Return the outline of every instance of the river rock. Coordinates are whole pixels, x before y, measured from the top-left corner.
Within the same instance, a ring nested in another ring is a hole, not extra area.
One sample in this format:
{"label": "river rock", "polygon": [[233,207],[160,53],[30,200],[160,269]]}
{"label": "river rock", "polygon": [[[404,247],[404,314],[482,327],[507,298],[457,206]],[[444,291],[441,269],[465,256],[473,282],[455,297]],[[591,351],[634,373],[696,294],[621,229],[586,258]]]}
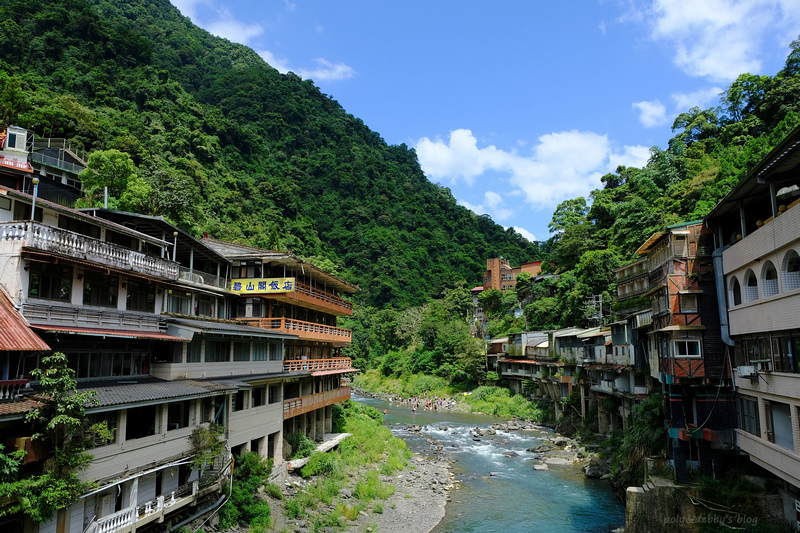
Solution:
{"label": "river rock", "polygon": [[538,463],[533,466],[533,469],[536,470],[541,471],[545,471],[549,470],[549,468],[547,464],[542,463]]}
{"label": "river rock", "polygon": [[605,461],[595,454],[590,454],[584,462],[584,472],[586,477],[593,478],[598,478],[610,473],[610,467]]}
{"label": "river rock", "polygon": [[568,465],[573,464],[571,460],[560,457],[550,457],[545,459],[545,463],[549,465]]}

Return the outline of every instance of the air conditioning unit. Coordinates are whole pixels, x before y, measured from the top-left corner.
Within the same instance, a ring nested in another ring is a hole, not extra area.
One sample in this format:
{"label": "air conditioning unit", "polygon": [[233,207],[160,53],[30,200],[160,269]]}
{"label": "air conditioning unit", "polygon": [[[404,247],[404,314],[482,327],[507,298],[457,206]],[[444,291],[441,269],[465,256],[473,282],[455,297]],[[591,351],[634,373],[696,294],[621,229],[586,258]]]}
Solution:
{"label": "air conditioning unit", "polygon": [[756,370],[754,366],[739,366],[737,369],[737,376],[741,378],[751,378],[756,377]]}

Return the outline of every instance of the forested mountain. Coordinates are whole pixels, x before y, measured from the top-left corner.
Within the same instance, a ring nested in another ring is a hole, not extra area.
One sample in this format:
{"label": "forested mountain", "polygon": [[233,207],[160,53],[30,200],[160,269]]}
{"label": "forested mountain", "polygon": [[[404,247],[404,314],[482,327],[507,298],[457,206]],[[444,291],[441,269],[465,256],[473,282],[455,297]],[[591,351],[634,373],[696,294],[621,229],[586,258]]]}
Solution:
{"label": "forested mountain", "polygon": [[404,145],[391,146],[312,83],[293,74],[281,75],[250,49],[213,36],[194,25],[166,0],[9,0],[0,5],[0,99],[0,122],[27,127],[41,136],[71,138],[89,151],[114,149],[131,155],[137,178],[113,191],[112,207],[166,216],[186,229],[267,248],[289,248],[327,268],[347,271],[347,277],[362,286],[361,300],[368,305],[406,307],[419,304],[461,280],[478,281],[487,257],[504,256],[517,263],[542,257],[542,247],[458,205],[449,190],[427,181],[412,150]]}

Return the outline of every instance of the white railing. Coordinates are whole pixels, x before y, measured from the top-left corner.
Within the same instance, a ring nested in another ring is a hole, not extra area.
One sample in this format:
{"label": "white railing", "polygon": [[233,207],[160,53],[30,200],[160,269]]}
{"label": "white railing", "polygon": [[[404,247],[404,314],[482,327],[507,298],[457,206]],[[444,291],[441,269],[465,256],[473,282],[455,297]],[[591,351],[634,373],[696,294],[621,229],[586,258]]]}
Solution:
{"label": "white railing", "polygon": [[134,523],[136,507],[133,507],[128,508],[102,518],[97,521],[97,533],[109,533],[131,525]]}
{"label": "white railing", "polygon": [[201,272],[194,270],[194,271],[180,265],[179,270],[179,279],[196,285],[207,285],[219,288],[227,288],[227,282],[225,279],[209,273]]}
{"label": "white railing", "polygon": [[0,223],[0,241],[17,241],[30,248],[93,262],[112,267],[173,280],[178,279],[178,264],[158,257],[151,256],[113,244],[66,230],[43,225],[38,223],[25,221],[26,222]]}
{"label": "white railing", "polygon": [[13,400],[20,392],[24,388],[29,384],[29,379],[22,379],[20,380],[0,380],[0,401],[7,400]]}

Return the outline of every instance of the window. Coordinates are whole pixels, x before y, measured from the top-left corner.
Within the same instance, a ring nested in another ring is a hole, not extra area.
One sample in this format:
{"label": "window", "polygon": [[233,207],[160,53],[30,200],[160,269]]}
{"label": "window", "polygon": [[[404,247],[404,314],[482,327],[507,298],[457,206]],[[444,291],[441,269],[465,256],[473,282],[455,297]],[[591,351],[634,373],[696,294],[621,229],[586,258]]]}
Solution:
{"label": "window", "polygon": [[[281,387],[280,383],[275,385],[269,385],[269,395],[268,399],[270,405],[281,401]],[[298,390],[298,397],[299,395],[299,388]]]}
{"label": "window", "polygon": [[698,311],[698,298],[696,294],[680,294],[679,297],[681,312],[687,313],[696,312]]}
{"label": "window", "polygon": [[238,342],[234,342],[234,361],[250,361],[250,342],[240,342],[236,341]]}
{"label": "window", "polygon": [[214,315],[213,311],[214,303],[215,298],[209,295],[199,294],[197,297],[197,304],[195,310],[195,314],[200,316],[204,316],[213,317]]}
{"label": "window", "polygon": [[191,293],[180,291],[168,290],[168,312],[178,314],[190,315],[191,306]]}
{"label": "window", "polygon": [[224,396],[215,396],[213,397],[208,397],[203,399],[202,416],[201,422],[223,423],[226,402]]}
{"label": "window", "polygon": [[[89,429],[89,437],[95,446],[100,446],[115,443],[117,435],[118,412],[103,412],[105,413],[87,414],[87,421]],[[104,422],[111,433],[111,440],[105,440],[99,437],[96,432],[91,430],[91,426]]]}
{"label": "window", "polygon": [[261,386],[259,387],[254,387],[251,392],[252,400],[252,406],[257,407],[265,405],[266,401],[266,386]]}
{"label": "window", "polygon": [[675,352],[675,357],[700,357],[700,340],[674,340]]}
{"label": "window", "polygon": [[239,390],[233,396],[233,400],[232,411],[239,411],[244,410],[245,406],[245,390]]}
{"label": "window", "polygon": [[197,363],[201,362],[201,357],[202,341],[198,338],[194,338],[189,344],[187,348],[187,363]]}
{"label": "window", "polygon": [[790,291],[800,288],[800,256],[795,250],[790,250],[784,258],[782,269],[782,283],[784,291]]}
{"label": "window", "polygon": [[0,197],[0,209],[8,211],[12,210],[11,209],[11,199],[6,197]]}
{"label": "window", "polygon": [[790,408],[789,404],[769,401],[765,401],[765,408],[767,419],[767,436],[769,441],[790,450],[794,449]]}
{"label": "window", "polygon": [[760,437],[760,429],[758,405],[757,399],[744,396],[739,396],[739,428],[749,433]]}
{"label": "window", "polygon": [[762,297],[769,297],[778,294],[778,280],[777,271],[771,261],[766,261],[762,270]]}
{"label": "window", "polygon": [[132,440],[149,436],[154,435],[158,433],[157,420],[158,411],[157,406],[147,406],[143,407],[133,408],[127,410],[126,436],[126,440]]}
{"label": "window", "polygon": [[744,281],[744,302],[750,302],[758,299],[758,284],[756,276],[752,270],[748,270],[745,274]]}
{"label": "window", "polygon": [[281,345],[278,343],[269,343],[269,360],[274,361],[278,361],[282,360]]}
{"label": "window", "polygon": [[730,300],[733,306],[741,305],[742,301],[742,296],[741,287],[738,280],[734,275],[730,283]]}
{"label": "window", "polygon": [[126,308],[127,310],[153,313],[155,310],[155,285],[147,282],[134,280],[127,281],[127,293]]}
{"label": "window", "polygon": [[254,342],[252,348],[253,348],[253,352],[252,361],[267,361],[267,344],[262,342]]}
{"label": "window", "polygon": [[84,276],[83,301],[84,305],[90,305],[108,307],[116,307],[118,298],[119,278],[115,276],[108,276],[101,274],[87,271]]}
{"label": "window", "polygon": [[68,352],[68,365],[75,371],[77,379],[127,376],[148,374],[149,370],[149,354],[140,352]]}
{"label": "window", "polygon": [[229,352],[230,348],[230,343],[227,341],[206,341],[205,362],[224,362],[229,361],[230,356]]}
{"label": "window", "polygon": [[46,265],[42,263],[30,262],[29,297],[69,302],[71,299],[73,271],[72,267],[61,267],[54,265]]}
{"label": "window", "polygon": [[167,429],[172,430],[189,427],[190,401],[183,401],[181,402],[173,402],[168,404],[168,416]]}

